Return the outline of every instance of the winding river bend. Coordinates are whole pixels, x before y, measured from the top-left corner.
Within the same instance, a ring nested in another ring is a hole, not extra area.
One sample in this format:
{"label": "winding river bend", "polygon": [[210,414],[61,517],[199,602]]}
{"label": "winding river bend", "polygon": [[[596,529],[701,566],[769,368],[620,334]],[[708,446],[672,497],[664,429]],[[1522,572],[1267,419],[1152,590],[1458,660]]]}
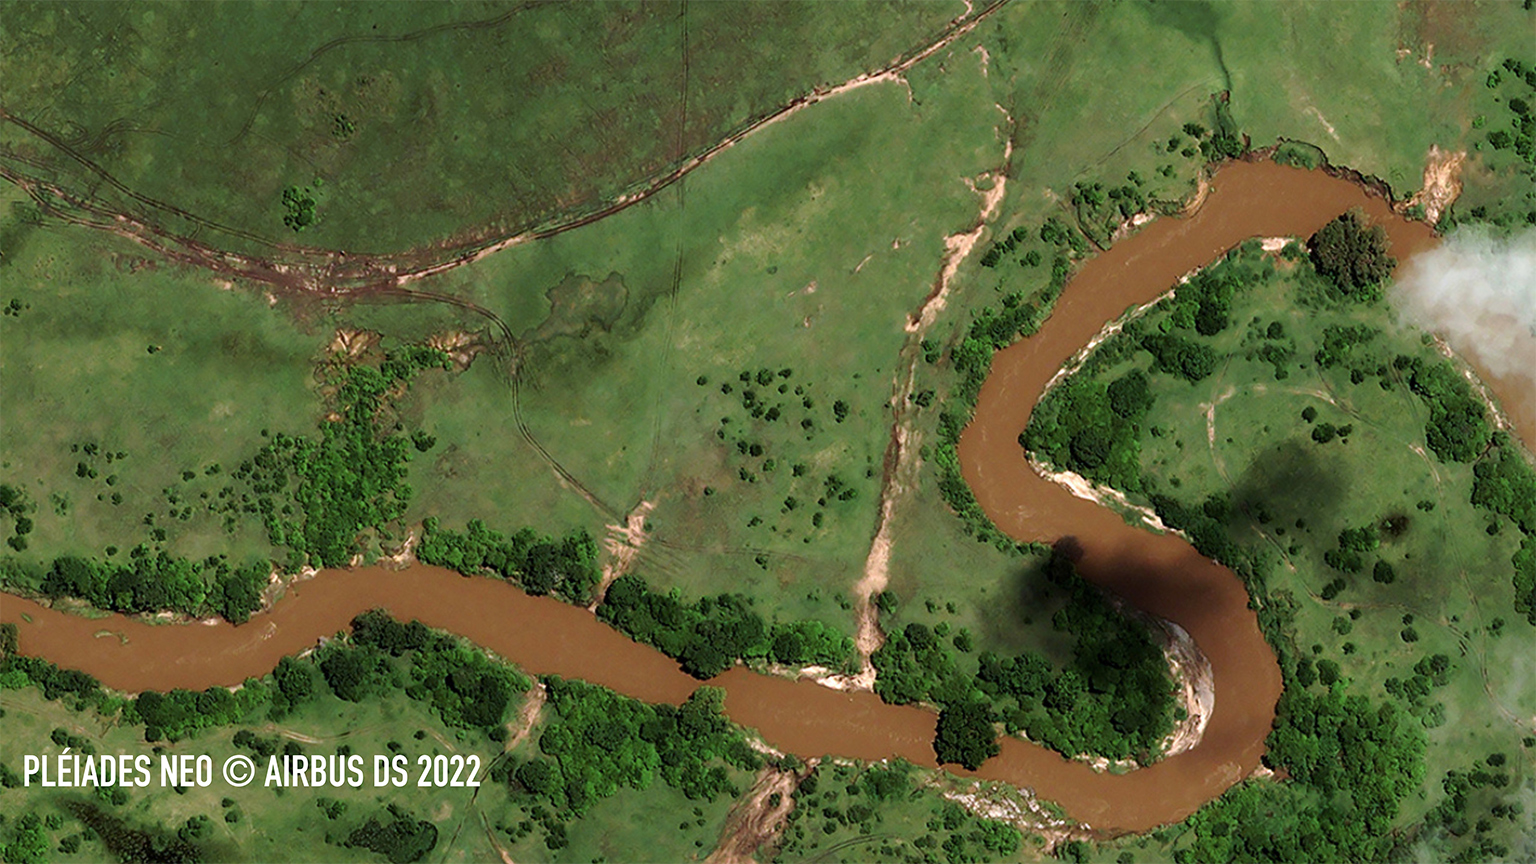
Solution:
{"label": "winding river bend", "polygon": [[[1281,688],[1281,675],[1236,574],[1200,556],[1184,540],[1127,526],[1117,515],[1033,474],[1015,442],[1051,376],[1088,340],[1129,306],[1148,302],[1179,278],[1251,236],[1309,235],[1335,216],[1357,205],[1387,228],[1399,260],[1435,242],[1428,227],[1396,218],[1384,201],[1351,182],[1267,163],[1235,163],[1220,170],[1199,210],[1187,218],[1159,219],[1088,262],[1070,284],[1040,333],[999,353],[959,447],[964,474],[986,512],[1006,532],[1019,540],[1070,541],[1081,553],[1079,568],[1088,579],[1188,631],[1212,663],[1218,697],[1203,739],[1194,749],[1125,775],[1100,774],[1038,746],[1011,737],[976,776],[1012,783],[1062,805],[1071,817],[1108,832],[1141,831],[1183,818],[1257,767]],[[118,615],[88,619],[0,593],[0,620],[19,623],[20,650],[93,675],[108,687],[127,691],[231,685],[271,670],[277,661],[345,628],[353,616],[375,606],[463,636],[532,672],[581,678],[646,701],[680,703],[699,685],[668,658],[611,630],[582,608],[524,594],[510,584],[419,565],[402,570],[327,571],[294,585],[271,610],[238,627],[225,623],[154,626]],[[896,757],[931,766],[934,714],[917,708],[885,705],[873,693],[847,693],[736,668],[708,683],[725,688],[730,718],[757,731],[772,745],[807,757],[828,754],[869,760]]]}

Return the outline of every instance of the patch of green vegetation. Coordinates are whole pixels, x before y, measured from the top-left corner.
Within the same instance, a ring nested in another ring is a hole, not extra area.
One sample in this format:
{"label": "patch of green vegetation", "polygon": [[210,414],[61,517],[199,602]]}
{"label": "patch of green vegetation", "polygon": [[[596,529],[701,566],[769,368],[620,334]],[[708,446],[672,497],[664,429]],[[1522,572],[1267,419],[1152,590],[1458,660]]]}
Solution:
{"label": "patch of green vegetation", "polygon": [[[1488,90],[1499,90],[1511,115],[1509,128],[1495,128],[1487,134],[1487,142],[1495,150],[1512,149],[1517,156],[1529,165],[1536,165],[1536,116],[1533,116],[1532,101],[1536,96],[1536,67],[1512,57],[1504,60],[1500,67],[1489,73],[1487,81]],[[1499,87],[1507,78],[1512,86],[1508,88]]]}
{"label": "patch of green vegetation", "polygon": [[[388,355],[378,368],[358,365],[335,368],[328,384],[336,393],[337,411],[318,439],[280,433],[232,472],[216,498],[204,491],[194,506],[172,485],[161,492],[171,509],[168,516],[184,521],[196,510],[224,515],[226,532],[234,532],[238,513],[259,516],[265,523],[271,543],[288,546],[302,561],[307,554],[326,566],[343,566],[359,548],[359,537],[366,531],[385,533],[387,524],[400,517],[410,496],[403,465],[411,456],[407,438],[383,426],[388,394],[403,387],[422,368],[447,366],[446,356],[432,349],[414,347]],[[48,597],[79,597],[100,608],[129,612],[170,610],[196,615],[212,611],[240,624],[258,607],[271,565],[263,560],[232,568],[223,554],[199,561],[169,554],[159,545],[169,538],[152,511],[144,519],[152,542],[133,546],[126,565],[69,555],[59,556],[46,566],[10,559],[0,564],[0,575],[13,587],[39,591]],[[95,442],[71,445],[72,452],[110,465],[126,456],[126,451],[102,450]],[[202,472],[180,471],[182,486],[200,480],[207,483],[222,470],[216,462]],[[93,480],[99,474],[94,464],[78,460],[75,475]],[[25,499],[11,486],[12,507],[26,509]],[[109,473],[104,483],[115,487],[118,475]]]}
{"label": "patch of green vegetation", "polygon": [[637,641],[651,645],[680,661],[684,670],[701,679],[712,678],[738,662],[770,662],[796,668],[813,665],[846,670],[854,663],[852,639],[813,620],[767,623],[752,607],[751,599],[729,593],[685,603],[675,589],[667,594],[654,591],[638,576],[626,574],[611,584],[597,612],[599,618]]}
{"label": "patch of green vegetation", "polygon": [[441,528],[438,518],[430,517],[424,520],[422,539],[416,551],[418,560],[473,575],[488,571],[502,578],[514,581],[528,593],[536,595],[554,594],[570,602],[584,605],[598,581],[597,546],[585,530],[579,529],[561,538],[546,537],[529,528],[524,528],[509,538],[487,527],[480,520],[471,520],[462,534]]}
{"label": "patch of green vegetation", "polygon": [[36,510],[36,506],[28,497],[25,490],[6,484],[0,484],[0,511],[11,518],[13,534],[6,541],[8,546],[16,552],[25,551],[28,545],[27,535],[33,531],[34,523],[28,514]]}
{"label": "patch of green vegetation", "polygon": [[272,566],[267,561],[253,561],[233,569],[220,555],[199,562],[154,552],[145,544],[130,550],[128,565],[67,556],[56,557],[46,568],[34,568],[11,560],[0,565],[6,583],[14,587],[33,588],[49,598],[80,598],[101,609],[132,613],[170,610],[197,617],[215,613],[234,623],[244,623],[261,604],[261,594],[267,585]]}
{"label": "patch of green vegetation", "polygon": [[377,817],[372,817],[364,824],[352,830],[347,837],[346,846],[359,847],[384,856],[392,864],[410,864],[423,858],[435,848],[438,840],[437,828],[430,822],[414,819],[398,805],[391,804],[388,809],[388,821],[382,821]]}
{"label": "patch of green vegetation", "polygon": [[763,764],[738,730],[722,716],[723,691],[701,687],[681,707],[648,705],[592,685],[550,677],[544,679],[551,716],[537,734],[538,755],[501,762],[492,773],[492,779],[505,785],[524,819],[510,830],[515,841],[541,827],[545,848],[558,851],[569,843],[568,826],[579,821],[592,807],[626,787],[643,793],[657,778],[692,801],[710,802],[722,796],[734,797],[742,792],[735,784],[742,772],[754,770]]}
{"label": "patch of green vegetation", "polygon": [[296,233],[301,232],[316,222],[316,202],[311,189],[292,186],[285,189],[282,194],[282,204],[285,212],[282,218],[282,223]]}
{"label": "patch of green vegetation", "polygon": [[956,864],[1018,860],[1026,854],[1019,829],[1003,822],[979,818],[943,795],[946,781],[903,762],[858,765],[829,761],[821,763],[799,783],[774,863],[801,860],[855,861],[911,861]]}
{"label": "patch of green vegetation", "polygon": [[[944,708],[935,747],[942,761],[956,761],[971,768],[996,751],[991,724],[1001,719],[1010,733],[1020,733],[1071,758],[1083,754],[1149,762],[1158,756],[1163,738],[1172,730],[1176,709],[1167,663],[1141,623],[1129,620],[1114,609],[1104,595],[1077,575],[1067,558],[1053,554],[1042,569],[1046,578],[1066,599],[1051,618],[1055,631],[1072,636],[1072,661],[1060,670],[1040,651],[1024,650],[1012,656],[983,651],[973,659],[965,656],[977,651],[969,630],[952,632],[946,622],[932,628],[913,621],[898,629],[887,614],[882,621],[889,638],[872,658],[878,671],[875,688],[884,700],[898,704],[928,701]],[[946,714],[956,723],[947,727]]]}
{"label": "patch of green vegetation", "polygon": [[1349,296],[1376,288],[1391,275],[1398,262],[1389,253],[1385,230],[1380,225],[1367,225],[1363,213],[1354,209],[1329,222],[1308,240],[1308,247],[1315,270],[1335,286],[1341,294]]}
{"label": "patch of green vegetation", "polygon": [[[294,511],[274,512],[276,504],[270,499],[256,501],[274,545],[286,545],[300,556],[309,555],[326,566],[343,566],[357,550],[360,533],[380,529],[403,516],[411,492],[405,484],[405,464],[413,453],[408,439],[383,424],[382,417],[388,393],[404,386],[423,368],[450,368],[450,361],[442,352],[423,346],[415,346],[388,356],[378,368],[359,365],[341,367],[328,384],[336,389],[336,419],[323,425],[319,440],[279,433],[248,462],[243,462],[232,475],[235,480],[250,480],[253,492],[273,494],[287,493]],[[291,492],[286,491],[289,476],[297,482]]]}
{"label": "patch of green vegetation", "polygon": [[1310,170],[1321,167],[1327,163],[1326,155],[1321,148],[1308,143],[1296,141],[1282,141],[1271,155],[1272,160],[1279,164]]}
{"label": "patch of green vegetation", "polygon": [[[1092,354],[1080,372],[1046,394],[1032,414],[1028,428],[1020,435],[1020,445],[1057,466],[1127,491],[1141,491],[1141,449],[1148,413],[1156,405],[1148,374],[1180,378],[1194,386],[1216,372],[1219,355],[1203,340],[1224,332],[1231,324],[1231,307],[1238,290],[1256,290],[1273,278],[1273,272],[1250,244],[1194,276],[1188,283],[1178,286],[1172,297],[1158,304],[1156,321],[1146,318],[1127,321],[1121,334]],[[1140,350],[1153,359],[1145,370],[1138,366],[1108,381],[1098,372],[1119,363]]]}

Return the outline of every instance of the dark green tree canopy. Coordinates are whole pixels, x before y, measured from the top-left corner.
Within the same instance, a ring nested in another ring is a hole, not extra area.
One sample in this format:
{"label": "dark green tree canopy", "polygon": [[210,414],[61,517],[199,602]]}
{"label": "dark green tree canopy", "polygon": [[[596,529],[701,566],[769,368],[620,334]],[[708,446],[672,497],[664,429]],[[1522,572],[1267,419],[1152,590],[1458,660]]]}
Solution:
{"label": "dark green tree canopy", "polygon": [[983,762],[1000,752],[993,723],[994,719],[989,708],[981,703],[969,702],[947,706],[940,713],[934,745],[935,754],[941,764],[957,763],[970,770],[977,770]]}
{"label": "dark green tree canopy", "polygon": [[1315,269],[1346,295],[1353,295],[1360,289],[1377,284],[1390,276],[1397,262],[1388,252],[1389,244],[1385,231],[1378,225],[1367,226],[1361,211],[1352,210],[1331,221],[1310,238],[1308,246]]}

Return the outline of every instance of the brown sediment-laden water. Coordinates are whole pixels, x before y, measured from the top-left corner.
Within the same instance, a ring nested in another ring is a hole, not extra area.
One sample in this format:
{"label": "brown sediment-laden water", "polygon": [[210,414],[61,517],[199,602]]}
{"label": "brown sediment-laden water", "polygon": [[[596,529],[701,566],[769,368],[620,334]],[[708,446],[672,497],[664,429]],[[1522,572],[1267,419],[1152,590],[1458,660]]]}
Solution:
{"label": "brown sediment-laden water", "polygon": [[[1071,817],[1105,831],[1140,831],[1183,818],[1257,767],[1281,688],[1280,672],[1235,573],[1202,557],[1180,538],[1130,526],[1114,513],[1034,474],[1016,441],[1053,374],[1126,307],[1147,303],[1188,273],[1252,236],[1308,236],[1333,217],[1355,206],[1386,227],[1399,260],[1436,242],[1429,227],[1397,218],[1386,202],[1349,181],[1267,163],[1236,163],[1218,171],[1200,208],[1190,217],[1159,219],[1088,262],[1061,296],[1054,313],[1036,335],[999,353],[959,447],[964,474],[982,507],[1001,529],[1019,540],[1063,541],[1078,554],[1083,575],[1147,612],[1183,626],[1211,662],[1217,696],[1203,739],[1196,748],[1123,775],[1101,773],[1036,745],[1010,738],[977,775],[1027,788],[1063,807]],[[581,678],[645,701],[679,703],[699,685],[670,659],[611,630],[584,609],[525,594],[509,583],[417,565],[399,572],[375,568],[325,572],[295,584],[271,609],[238,628],[225,622],[155,625],[124,617],[83,618],[0,593],[0,620],[19,623],[20,650],[93,675],[108,687],[128,691],[233,685],[271,670],[280,657],[307,650],[319,639],[346,629],[354,615],[374,607],[461,635],[533,673]],[[935,715],[920,708],[885,705],[873,693],[842,691],[736,668],[708,683],[725,688],[730,718],[761,733],[768,744],[807,757],[831,755],[871,760],[896,757],[931,766]]]}

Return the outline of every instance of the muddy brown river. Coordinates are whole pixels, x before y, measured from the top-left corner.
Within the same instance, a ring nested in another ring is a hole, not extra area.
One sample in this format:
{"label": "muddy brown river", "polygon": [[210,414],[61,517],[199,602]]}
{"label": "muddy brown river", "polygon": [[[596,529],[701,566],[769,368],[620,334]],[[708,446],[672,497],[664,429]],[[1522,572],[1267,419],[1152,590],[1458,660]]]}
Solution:
{"label": "muddy brown river", "polygon": [[[1103,774],[1011,737],[977,775],[1027,788],[1063,806],[1071,817],[1108,832],[1141,831],[1183,818],[1257,767],[1282,685],[1279,670],[1235,574],[1199,555],[1182,539],[1130,527],[1119,516],[1033,474],[1016,442],[1049,378],[1111,319],[1161,294],[1181,276],[1252,236],[1309,235],[1330,219],[1357,205],[1388,230],[1400,260],[1435,242],[1429,228],[1394,217],[1386,203],[1347,181],[1267,163],[1236,163],[1221,169],[1199,211],[1187,218],[1159,219],[1087,263],[1066,290],[1040,333],[999,353],[959,449],[965,476],[986,512],[1007,533],[1020,540],[1058,541],[1068,537],[1083,552],[1078,566],[1088,579],[1188,631],[1212,663],[1216,690],[1215,708],[1199,747],[1126,775]],[[534,673],[581,678],[645,701],[680,703],[699,685],[668,658],[611,630],[583,609],[523,593],[508,583],[418,565],[399,572],[373,568],[325,572],[294,585],[272,609],[239,628],[226,623],[153,626],[117,615],[93,619],[68,614],[0,593],[0,620],[20,623],[20,650],[93,675],[108,687],[127,691],[231,685],[271,670],[280,657],[307,649],[319,638],[344,630],[353,616],[374,607],[461,635]],[[827,754],[869,760],[896,757],[931,766],[935,715],[923,709],[885,705],[872,693],[847,693],[736,668],[708,683],[725,688],[728,715],[782,749],[808,757]]]}

